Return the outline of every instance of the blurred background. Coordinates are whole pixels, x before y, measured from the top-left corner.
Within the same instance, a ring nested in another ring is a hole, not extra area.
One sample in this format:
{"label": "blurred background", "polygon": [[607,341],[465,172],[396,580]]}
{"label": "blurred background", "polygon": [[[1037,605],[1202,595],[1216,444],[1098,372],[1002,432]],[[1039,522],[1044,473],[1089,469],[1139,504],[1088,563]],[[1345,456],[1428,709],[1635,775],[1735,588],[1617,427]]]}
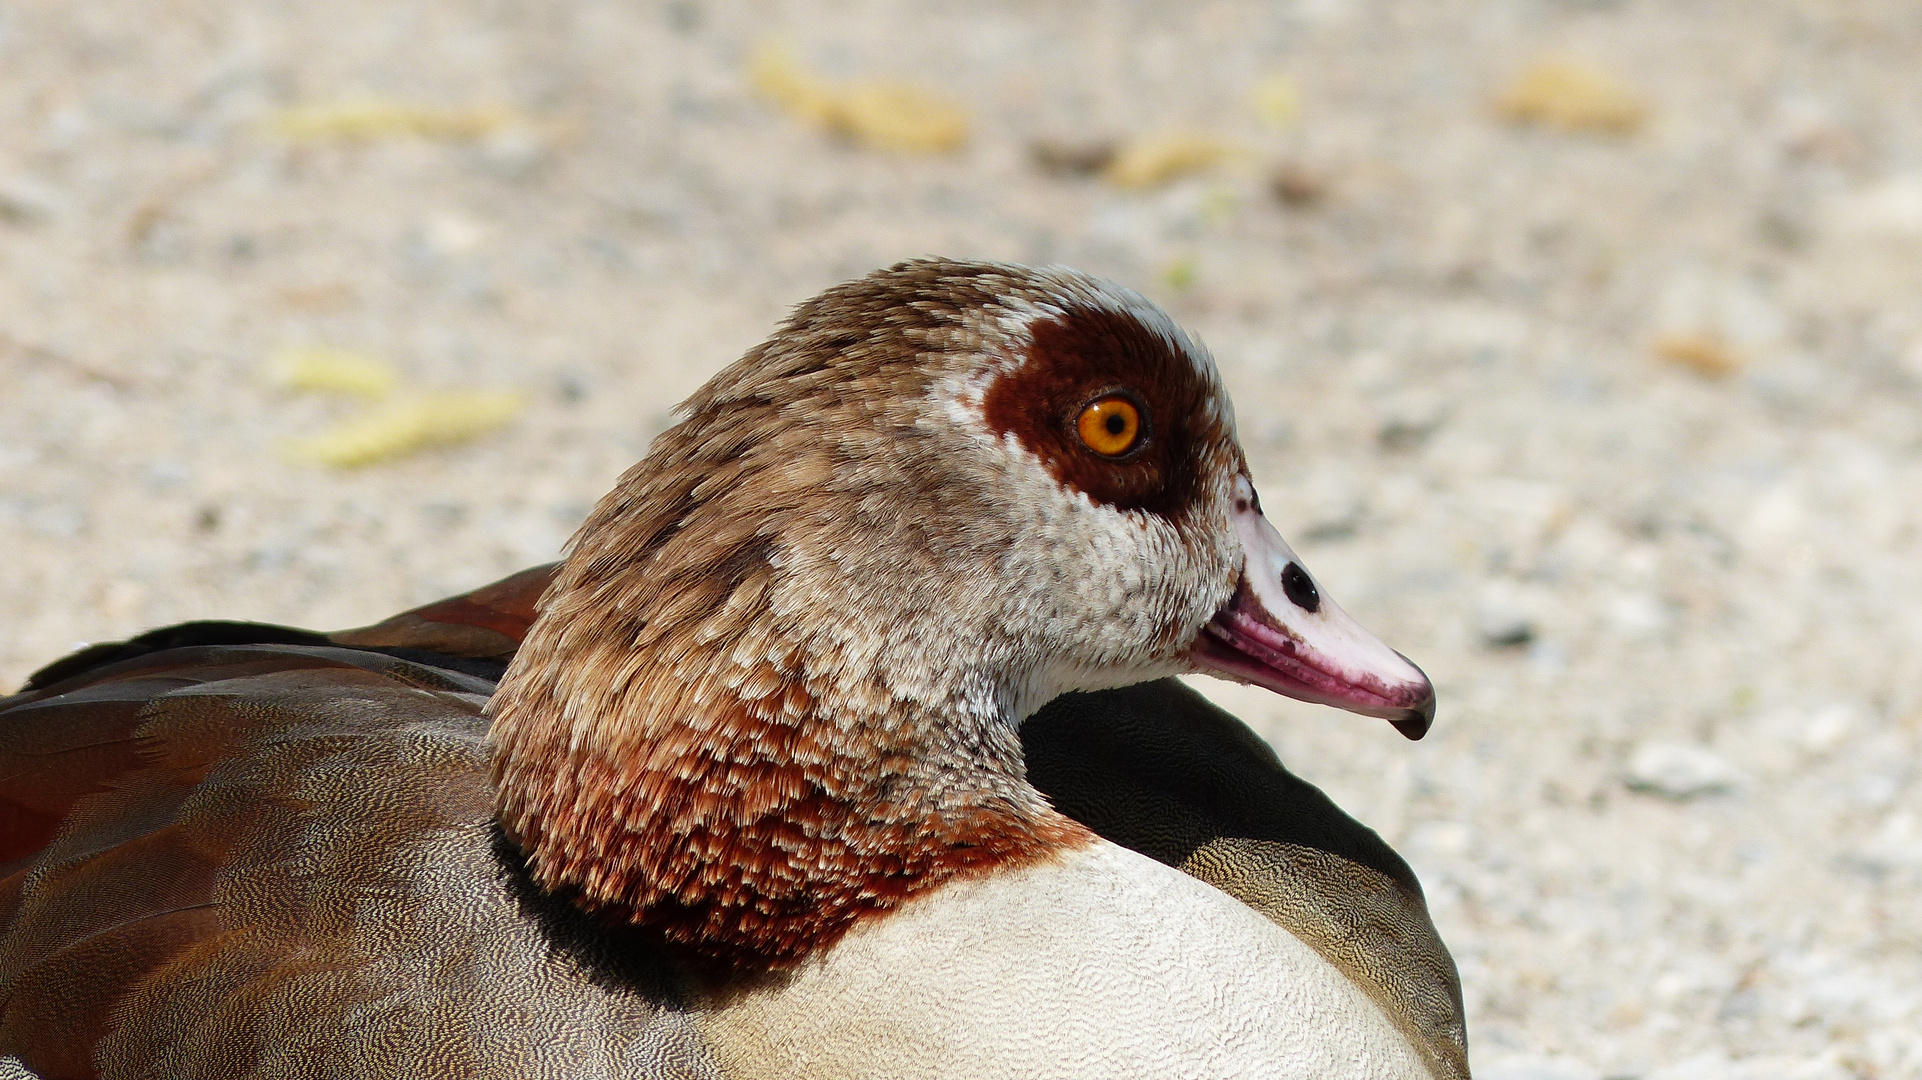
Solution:
{"label": "blurred background", "polygon": [[81,644],[201,616],[351,626],[548,559],[686,393],[765,335],[789,306],[830,283],[922,253],[1072,264],[1147,292],[1216,351],[1269,512],[1332,594],[1436,677],[1443,709],[1429,739],[1216,683],[1208,689],[1415,863],[1464,977],[1475,1065],[1483,1080],[1922,1077],[1922,77],[1922,5],[1864,0],[1661,0],[709,3],[697,0],[0,1],[0,684]]}

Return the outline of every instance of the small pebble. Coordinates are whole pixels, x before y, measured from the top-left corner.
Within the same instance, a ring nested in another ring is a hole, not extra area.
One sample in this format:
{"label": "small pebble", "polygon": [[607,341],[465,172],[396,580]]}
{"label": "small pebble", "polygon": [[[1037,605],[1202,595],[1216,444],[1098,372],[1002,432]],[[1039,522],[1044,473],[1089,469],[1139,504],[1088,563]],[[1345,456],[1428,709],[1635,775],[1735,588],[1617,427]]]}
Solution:
{"label": "small pebble", "polygon": [[1720,756],[1702,747],[1658,741],[1648,741],[1636,745],[1621,776],[1629,789],[1677,800],[1684,800],[1709,795],[1730,793],[1739,788],[1744,778],[1740,770]]}
{"label": "small pebble", "polygon": [[1595,1068],[1568,1058],[1553,1056],[1524,1055],[1497,1059],[1491,1062],[1475,1061],[1472,1074],[1479,1080],[1602,1080],[1603,1074]]}
{"label": "small pebble", "polygon": [[1903,175],[1887,179],[1842,199],[1832,214],[1833,222],[1840,230],[1859,238],[1886,238],[1911,240],[1922,237],[1922,175]]}
{"label": "small pebble", "polygon": [[1476,633],[1482,644],[1490,648],[1505,648],[1523,645],[1533,640],[1537,632],[1536,617],[1531,605],[1516,589],[1494,584],[1484,589],[1475,607],[1474,622]]}
{"label": "small pebble", "polygon": [[1660,359],[1711,378],[1721,378],[1734,373],[1742,367],[1742,359],[1719,335],[1708,333],[1674,333],[1659,336],[1653,344],[1653,350]]}
{"label": "small pebble", "polygon": [[55,215],[59,201],[57,193],[49,186],[25,177],[14,176],[0,179],[0,221],[17,225],[39,224]]}
{"label": "small pebble", "polygon": [[1418,825],[1411,833],[1409,848],[1417,852],[1450,856],[1461,856],[1469,852],[1474,845],[1474,833],[1472,827],[1466,823],[1454,821],[1430,821]]}
{"label": "small pebble", "polygon": [[457,211],[441,210],[428,214],[420,227],[420,239],[428,251],[440,258],[456,258],[472,254],[481,248],[490,239],[492,230],[483,223]]}
{"label": "small pebble", "polygon": [[1733,1059],[1722,1053],[1712,1051],[1691,1056],[1662,1066],[1646,1075],[1646,1080],[1847,1080],[1860,1074],[1846,1068],[1835,1055],[1829,1054],[1807,1059],[1767,1056]]}
{"label": "small pebble", "polygon": [[489,135],[480,142],[478,148],[478,159],[483,168],[497,176],[511,180],[525,180],[539,170],[548,161],[548,147],[536,131],[525,125],[504,128]]}
{"label": "small pebble", "polygon": [[1320,174],[1299,165],[1285,164],[1275,168],[1269,176],[1269,191],[1284,206],[1294,209],[1306,209],[1321,203],[1328,194],[1329,186],[1326,178]]}
{"label": "small pebble", "polygon": [[1112,162],[1117,152],[1118,144],[1112,139],[1081,141],[1050,139],[1038,139],[1030,143],[1028,150],[1030,161],[1041,171],[1050,175],[1065,177],[1086,177],[1098,174]]}
{"label": "small pebble", "polygon": [[1381,404],[1382,423],[1377,430],[1377,443],[1382,449],[1392,452],[1409,452],[1419,448],[1445,423],[1450,411],[1450,404],[1446,399],[1430,394],[1410,392],[1393,395]]}
{"label": "small pebble", "polygon": [[1836,702],[1818,709],[1809,718],[1801,735],[1801,742],[1804,749],[1813,754],[1822,754],[1832,751],[1851,734],[1857,723],[1856,711],[1849,704]]}
{"label": "small pebble", "polygon": [[55,540],[71,540],[86,530],[88,522],[86,516],[79,508],[63,503],[30,505],[24,516],[24,523],[29,531],[42,537]]}
{"label": "small pebble", "polygon": [[1609,601],[1606,611],[1609,623],[1615,631],[1630,639],[1647,640],[1659,637],[1671,624],[1671,613],[1658,597],[1642,593],[1623,593]]}

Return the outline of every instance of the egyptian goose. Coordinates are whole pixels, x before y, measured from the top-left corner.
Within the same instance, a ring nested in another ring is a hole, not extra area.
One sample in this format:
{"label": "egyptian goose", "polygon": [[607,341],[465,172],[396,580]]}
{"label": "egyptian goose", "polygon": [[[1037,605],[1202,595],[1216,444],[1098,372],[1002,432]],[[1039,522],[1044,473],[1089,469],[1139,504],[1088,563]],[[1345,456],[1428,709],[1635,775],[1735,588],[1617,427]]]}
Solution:
{"label": "egyptian goose", "polygon": [[684,416],[594,509],[563,562],[365,629],[330,635],[236,623],[188,624],[68,657],[0,703],[0,1051],[40,1077],[1467,1077],[1458,983],[1407,867],[1372,834],[1286,771],[1257,737],[1167,676],[1201,670],[1387,719],[1416,739],[1434,715],[1429,681],[1326,598],[1261,513],[1213,361],[1164,315],[1137,295],[1068,270],[917,260],[826,291],[684,404]]}

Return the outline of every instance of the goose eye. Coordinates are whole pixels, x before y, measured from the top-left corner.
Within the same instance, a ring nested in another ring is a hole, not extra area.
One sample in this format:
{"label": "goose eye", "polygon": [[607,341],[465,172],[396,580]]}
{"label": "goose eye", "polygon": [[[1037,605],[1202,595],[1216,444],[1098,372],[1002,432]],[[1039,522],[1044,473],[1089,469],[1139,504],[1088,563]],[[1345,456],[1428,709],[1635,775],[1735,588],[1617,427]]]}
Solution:
{"label": "goose eye", "polygon": [[1138,444],[1141,431],[1141,417],[1138,408],[1129,400],[1120,396],[1108,396],[1100,399],[1086,406],[1081,413],[1077,423],[1078,434],[1085,445],[1096,453],[1109,457],[1124,456]]}

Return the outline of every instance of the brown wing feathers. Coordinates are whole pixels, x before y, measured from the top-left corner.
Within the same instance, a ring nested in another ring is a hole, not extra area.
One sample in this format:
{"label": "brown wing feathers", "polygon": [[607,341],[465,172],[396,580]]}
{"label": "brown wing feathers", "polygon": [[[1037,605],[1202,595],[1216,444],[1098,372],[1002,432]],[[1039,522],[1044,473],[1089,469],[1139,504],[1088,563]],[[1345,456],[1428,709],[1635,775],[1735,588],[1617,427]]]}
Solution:
{"label": "brown wing feathers", "polygon": [[[240,893],[260,893],[258,868],[231,868],[230,835],[182,808],[210,768],[262,727],[261,677],[278,671],[284,721],[300,721],[302,703],[334,705],[355,681],[353,668],[337,659],[238,646],[329,644],[325,635],[261,624],[207,622],[165,628],[131,640],[86,649],[35,673],[20,696],[0,700],[0,958],[0,1047],[25,1056],[46,1076],[92,1076],[91,1051],[134,986],[203,976],[219,958],[228,1011],[269,998],[301,968],[312,975],[319,961],[268,963],[257,940],[266,929],[287,932],[279,951],[303,952],[306,930],[285,920],[234,929],[242,921],[216,912],[216,880],[226,871]],[[368,648],[488,657],[516,648],[554,568],[542,567],[336,638]],[[490,804],[473,771],[426,779],[468,790],[468,817],[485,821]],[[296,793],[268,782],[254,789],[269,810]],[[388,819],[390,834],[427,822]],[[257,844],[269,830],[251,830]],[[256,904],[246,915],[270,913]]]}
{"label": "brown wing feathers", "polygon": [[[0,788],[16,849],[34,843],[53,816],[64,822],[27,868],[15,866],[0,891],[0,1055],[16,1056],[42,1077],[557,1076],[702,1075],[704,1048],[676,1012],[666,976],[641,968],[613,977],[554,947],[496,855],[480,708],[492,683],[374,653],[325,646],[204,646],[147,653],[0,702]],[[546,1047],[549,1065],[528,1061],[528,1046]]]}
{"label": "brown wing feathers", "polygon": [[406,648],[450,656],[505,659],[518,648],[534,618],[537,602],[560,568],[556,563],[527,569],[478,590],[417,608],[364,628],[334,633],[328,637],[336,643],[357,647]]}

